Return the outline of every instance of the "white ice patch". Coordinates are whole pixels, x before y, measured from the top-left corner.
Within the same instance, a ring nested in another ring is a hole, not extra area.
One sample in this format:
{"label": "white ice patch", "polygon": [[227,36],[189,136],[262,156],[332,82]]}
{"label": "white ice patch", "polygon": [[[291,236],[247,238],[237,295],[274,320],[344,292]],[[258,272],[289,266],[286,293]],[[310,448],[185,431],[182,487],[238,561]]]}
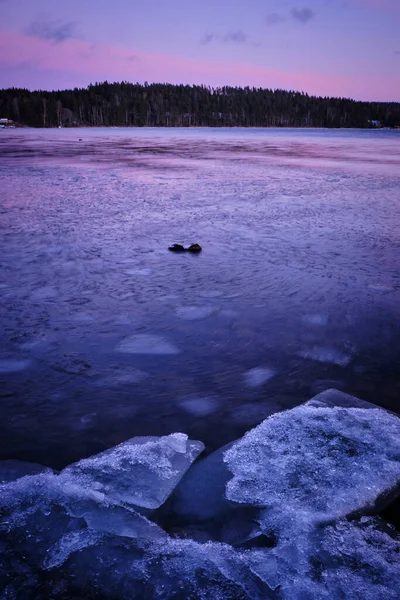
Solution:
{"label": "white ice patch", "polygon": [[199,397],[197,398],[191,398],[183,400],[179,402],[179,406],[184,410],[190,414],[197,417],[204,417],[209,415],[217,411],[219,407],[219,402],[216,398],[210,397]]}
{"label": "white ice patch", "polygon": [[276,375],[276,371],[270,368],[266,367],[259,366],[251,369],[244,373],[244,377],[245,385],[250,388],[255,388],[260,386]]}
{"label": "white ice patch", "polygon": [[4,374],[18,372],[29,368],[32,363],[28,360],[1,359],[0,362],[0,373]]}
{"label": "white ice patch", "polygon": [[373,506],[379,495],[392,489],[400,483],[400,418],[380,409],[334,408],[317,408],[305,405],[273,415],[247,434],[225,453],[224,459],[234,476],[225,489],[228,500],[269,508],[265,518],[271,518],[276,525],[280,522],[290,528],[294,516],[297,523],[303,526],[305,521],[316,523],[344,517],[354,511]]}
{"label": "white ice patch", "polygon": [[136,437],[104,452],[78,462],[68,467],[61,472],[60,477],[73,475],[83,487],[95,489],[106,495],[113,502],[117,504],[125,504],[153,509],[158,508],[164,502],[191,464],[204,449],[202,442],[189,440],[187,435],[178,433],[162,437]]}
{"label": "white ice patch", "polygon": [[307,325],[313,326],[320,327],[327,325],[328,321],[328,317],[326,315],[318,314],[310,314],[302,317],[302,321]]}
{"label": "white ice patch", "polygon": [[372,283],[367,286],[370,291],[377,294],[386,294],[390,292],[395,291],[394,290],[393,286],[381,283]]}
{"label": "white ice patch", "polygon": [[126,338],[116,347],[117,351],[125,353],[138,354],[170,355],[178,354],[180,352],[178,348],[171,343],[160,336],[148,334],[138,334]]}
{"label": "white ice patch", "polygon": [[297,355],[301,357],[306,359],[324,363],[333,364],[343,367],[347,366],[351,362],[352,358],[351,355],[345,353],[335,348],[331,347],[318,346],[314,346],[314,347],[304,350],[298,352]]}
{"label": "white ice patch", "polygon": [[87,529],[80,529],[75,531],[70,532],[63,535],[52,548],[50,548],[43,563],[44,569],[51,569],[62,565],[72,553],[76,552],[96,544],[104,537],[105,534]]}
{"label": "white ice patch", "polygon": [[152,270],[148,268],[145,268],[141,269],[129,269],[125,270],[125,272],[127,275],[136,276],[148,276],[152,274]]}
{"label": "white ice patch", "polygon": [[188,306],[184,307],[179,307],[176,309],[176,313],[179,318],[190,321],[194,320],[198,320],[207,318],[218,312],[218,308],[211,306]]}

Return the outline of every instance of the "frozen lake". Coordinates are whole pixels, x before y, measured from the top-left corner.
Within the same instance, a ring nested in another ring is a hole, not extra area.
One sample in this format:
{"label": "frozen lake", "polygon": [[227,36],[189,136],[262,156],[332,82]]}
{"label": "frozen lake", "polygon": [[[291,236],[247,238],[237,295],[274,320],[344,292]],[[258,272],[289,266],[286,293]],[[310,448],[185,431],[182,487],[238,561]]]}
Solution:
{"label": "frozen lake", "polygon": [[[399,412],[400,294],[400,131],[314,130],[105,129],[47,130],[1,130],[0,135],[0,261],[1,384],[0,457],[33,461],[58,468],[137,435],[163,435],[181,431],[205,443],[208,451],[235,439],[277,409],[292,407],[331,386]],[[204,249],[200,255],[169,253],[169,244],[198,242]]]}

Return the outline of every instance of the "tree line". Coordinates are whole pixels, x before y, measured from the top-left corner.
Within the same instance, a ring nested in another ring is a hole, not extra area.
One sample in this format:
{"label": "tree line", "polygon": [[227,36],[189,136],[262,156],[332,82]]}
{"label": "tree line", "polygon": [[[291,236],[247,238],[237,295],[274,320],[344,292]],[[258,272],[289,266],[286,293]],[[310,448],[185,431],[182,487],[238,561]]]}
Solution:
{"label": "tree line", "polygon": [[302,92],[243,87],[222,87],[214,88],[203,85],[178,85],[154,83],[134,84],[127,82],[111,83],[107,82],[90,84],[87,88],[57,91],[32,91],[14,88],[0,90],[0,117],[11,119],[19,124],[34,127],[116,126],[129,127],[201,127],[205,126],[218,127],[351,127],[364,128],[379,125],[387,127],[400,126],[400,103],[364,102],[343,98],[315,97]]}

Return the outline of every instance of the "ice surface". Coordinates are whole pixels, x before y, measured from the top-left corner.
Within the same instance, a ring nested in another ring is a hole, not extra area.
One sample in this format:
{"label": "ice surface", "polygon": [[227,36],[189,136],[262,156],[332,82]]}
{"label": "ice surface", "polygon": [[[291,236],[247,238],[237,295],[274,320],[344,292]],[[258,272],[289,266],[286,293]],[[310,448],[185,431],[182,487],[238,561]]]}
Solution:
{"label": "ice surface", "polygon": [[190,321],[204,319],[218,312],[218,308],[211,306],[185,306],[176,308],[176,313],[179,318]]}
{"label": "ice surface", "polygon": [[28,475],[33,475],[45,472],[52,472],[52,469],[36,463],[14,460],[7,460],[3,461],[0,461],[0,483],[10,482],[25,476]]}
{"label": "ice surface", "polygon": [[94,489],[105,494],[110,501],[119,504],[124,504],[151,509],[158,508],[164,502],[191,464],[204,449],[202,442],[189,440],[187,435],[180,433],[162,437],[136,437],[104,452],[78,462],[68,467],[61,472],[60,477],[73,475],[79,479],[81,485]]}
{"label": "ice surface", "polygon": [[138,334],[126,338],[117,346],[117,350],[124,353],[139,354],[171,355],[177,354],[180,352],[178,348],[171,343],[160,336],[147,334]]}
{"label": "ice surface", "polygon": [[199,397],[197,398],[191,398],[185,399],[178,403],[180,407],[184,410],[190,414],[197,417],[204,417],[209,415],[217,411],[219,407],[220,403],[216,398],[212,397]]}
{"label": "ice surface", "polygon": [[182,517],[203,521],[210,519],[216,519],[228,510],[232,510],[232,504],[225,498],[225,488],[226,484],[232,475],[224,461],[224,452],[230,448],[233,444],[229,444],[214,452],[204,459],[200,460],[193,465],[183,478],[177,487],[172,497],[174,512]]}
{"label": "ice surface", "polygon": [[289,523],[295,514],[298,521],[322,522],[343,517],[353,512],[373,505],[380,495],[396,487],[400,482],[400,418],[380,409],[339,408],[323,408],[304,405],[273,415],[247,434],[224,454],[224,460],[234,477],[228,482],[226,490],[227,498],[233,501],[267,507],[277,523]]}
{"label": "ice surface", "polygon": [[117,369],[103,377],[92,382],[93,385],[97,387],[117,387],[125,385],[130,385],[138,383],[149,377],[149,374],[143,371],[133,368],[128,369]]}
{"label": "ice surface", "polygon": [[244,374],[244,378],[246,386],[251,388],[255,388],[260,386],[276,375],[276,371],[270,368],[259,366],[249,370]]}
{"label": "ice surface", "polygon": [[314,347],[304,350],[298,352],[297,355],[301,357],[306,359],[324,363],[331,363],[343,367],[347,366],[351,362],[352,356],[344,352],[333,347],[318,346],[314,346]]}
{"label": "ice surface", "polygon": [[31,361],[27,360],[5,359],[0,359],[0,373],[4,374],[7,373],[12,373],[21,371],[26,369],[30,367]]}

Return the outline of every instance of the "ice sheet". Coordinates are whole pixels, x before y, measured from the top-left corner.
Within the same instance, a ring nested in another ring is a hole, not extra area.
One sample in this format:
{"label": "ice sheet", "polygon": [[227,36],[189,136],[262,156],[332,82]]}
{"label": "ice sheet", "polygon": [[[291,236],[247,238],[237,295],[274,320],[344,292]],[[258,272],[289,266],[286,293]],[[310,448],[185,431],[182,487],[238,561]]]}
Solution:
{"label": "ice sheet", "polygon": [[187,435],[180,433],[162,437],[136,437],[104,452],[78,462],[68,467],[61,472],[61,477],[74,475],[83,486],[101,491],[112,502],[152,509],[158,508],[166,499],[186,471],[204,448],[202,442],[189,440]]}

